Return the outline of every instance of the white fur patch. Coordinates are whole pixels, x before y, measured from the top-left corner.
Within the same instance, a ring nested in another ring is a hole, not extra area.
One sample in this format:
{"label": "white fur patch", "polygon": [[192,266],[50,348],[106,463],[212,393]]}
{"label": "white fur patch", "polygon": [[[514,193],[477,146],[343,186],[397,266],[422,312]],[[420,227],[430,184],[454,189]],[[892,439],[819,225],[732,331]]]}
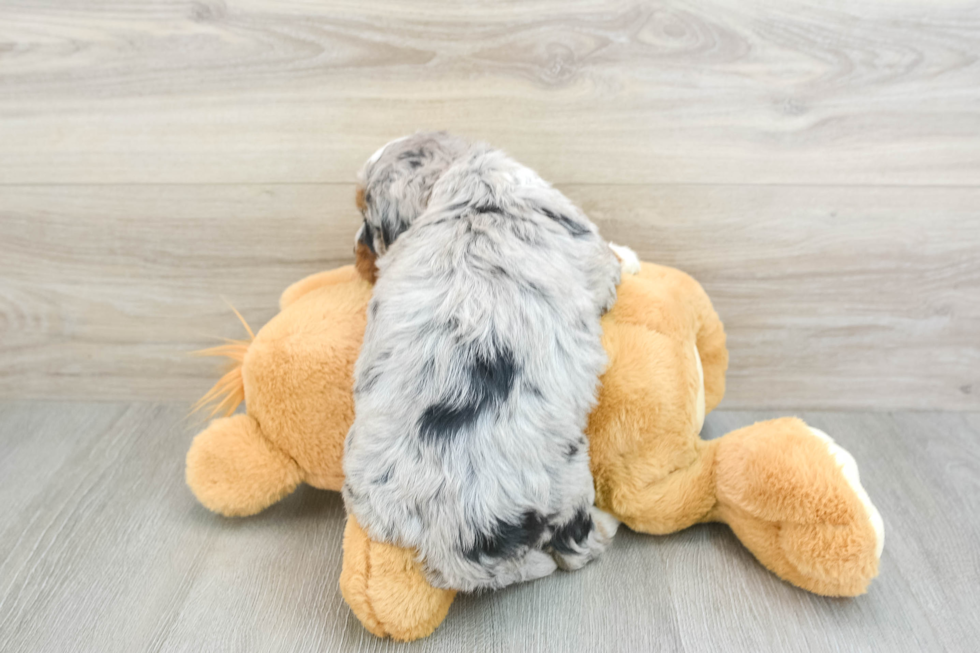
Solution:
{"label": "white fur patch", "polygon": [[536,580],[547,576],[556,571],[558,567],[556,562],[552,556],[540,550],[531,550],[526,555],[523,566],[518,568],[515,575],[515,580],[526,582]]}
{"label": "white fur patch", "polygon": [[823,431],[810,427],[810,431],[825,443],[829,451],[841,469],[842,474],[864,506],[871,522],[876,538],[876,547],[875,551],[876,557],[880,560],[884,542],[884,526],[882,517],[871,501],[867,493],[860,482],[857,463],[851,454],[834,442],[832,438]]}
{"label": "white fur patch", "polygon": [[640,272],[641,268],[640,260],[635,252],[629,247],[618,245],[613,243],[609,243],[610,247],[619,258],[621,262],[621,269],[623,273],[634,275]]}
{"label": "white fur patch", "polygon": [[374,164],[381,156],[384,151],[388,146],[401,141],[409,137],[407,135],[400,138],[391,141],[380,147],[368,160],[368,165]]}

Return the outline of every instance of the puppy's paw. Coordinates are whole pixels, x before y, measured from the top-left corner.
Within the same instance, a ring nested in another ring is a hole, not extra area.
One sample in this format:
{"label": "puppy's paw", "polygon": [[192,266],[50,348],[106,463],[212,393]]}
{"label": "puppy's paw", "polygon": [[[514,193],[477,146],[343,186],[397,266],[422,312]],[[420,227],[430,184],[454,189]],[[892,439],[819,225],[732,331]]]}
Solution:
{"label": "puppy's paw", "polygon": [[540,550],[530,550],[524,559],[524,563],[520,571],[520,581],[525,582],[539,579],[549,575],[557,570],[558,566],[555,560],[548,554]]}
{"label": "puppy's paw", "polygon": [[620,261],[622,273],[634,275],[640,272],[641,267],[639,258],[631,248],[619,245],[609,242],[609,246]]}

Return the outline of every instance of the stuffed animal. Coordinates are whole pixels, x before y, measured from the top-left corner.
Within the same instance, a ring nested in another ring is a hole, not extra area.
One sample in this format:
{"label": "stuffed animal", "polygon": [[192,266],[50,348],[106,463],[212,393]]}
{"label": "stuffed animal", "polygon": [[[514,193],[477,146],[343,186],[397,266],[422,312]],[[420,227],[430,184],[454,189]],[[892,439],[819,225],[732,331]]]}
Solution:
{"label": "stuffed animal", "polygon": [[[624,274],[613,309],[603,318],[603,343],[610,359],[587,430],[597,504],[635,531],[663,535],[703,522],[725,522],[762,564],[788,582],[818,594],[847,597],[863,593],[877,573],[883,542],[883,522],[860,484],[855,460],[823,433],[792,417],[750,425],[708,442],[698,437],[705,417],[723,398],[728,357],[723,326],[698,282],[676,269],[644,263],[636,275]],[[214,420],[194,441],[187,455],[186,480],[198,499],[210,510],[232,517],[255,514],[292,492],[302,482],[335,492],[341,488],[343,441],[353,419],[352,373],[363,335],[372,285],[352,265],[308,277],[285,290],[280,301],[281,312],[248,341],[234,341],[204,353],[230,357],[236,365],[201,402],[219,401],[216,410],[231,413],[244,398],[247,412]],[[341,591],[353,611],[370,633],[407,641],[429,635],[446,616],[455,592],[431,587],[413,551],[370,540],[351,515],[345,528]]]}

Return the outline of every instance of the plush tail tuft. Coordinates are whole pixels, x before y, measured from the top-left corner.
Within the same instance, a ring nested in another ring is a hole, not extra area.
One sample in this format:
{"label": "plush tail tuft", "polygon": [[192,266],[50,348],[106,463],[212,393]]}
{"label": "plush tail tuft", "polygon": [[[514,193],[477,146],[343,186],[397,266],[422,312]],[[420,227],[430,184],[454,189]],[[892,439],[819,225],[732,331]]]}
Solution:
{"label": "plush tail tuft", "polygon": [[242,367],[245,355],[255,336],[252,330],[237,309],[229,303],[232,310],[241,322],[249,336],[249,340],[239,340],[225,339],[226,344],[193,352],[196,356],[223,357],[229,359],[231,367],[202,398],[197,401],[192,408],[192,415],[207,406],[213,404],[209,417],[222,413],[226,416],[230,416],[245,399],[244,384],[242,374]]}

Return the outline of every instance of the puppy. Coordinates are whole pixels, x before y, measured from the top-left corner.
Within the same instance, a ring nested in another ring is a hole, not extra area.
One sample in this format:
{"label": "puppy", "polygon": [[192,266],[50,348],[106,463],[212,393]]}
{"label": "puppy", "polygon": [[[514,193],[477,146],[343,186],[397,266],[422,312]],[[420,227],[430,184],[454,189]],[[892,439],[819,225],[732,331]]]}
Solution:
{"label": "puppy", "polygon": [[361,170],[358,199],[365,220],[356,240],[364,262],[376,257],[378,272],[360,356],[355,367],[355,420],[345,442],[343,495],[347,507],[373,539],[416,549],[432,585],[466,591],[499,587],[548,575],[557,568],[578,569],[604,550],[618,527],[616,519],[594,507],[594,491],[584,430],[607,358],[601,344],[600,316],[614,303],[621,263],[584,214],[534,172],[484,144],[473,144],[443,133],[421,133],[387,144]]}
{"label": "puppy", "polygon": [[[379,253],[383,254],[396,236],[404,231],[426,209],[434,183],[469,146],[465,140],[442,132],[416,134],[392,141],[375,152],[359,173],[355,202],[365,219],[355,238],[355,265],[361,275],[373,284],[377,277],[376,261]],[[384,154],[384,161],[379,161]]]}

